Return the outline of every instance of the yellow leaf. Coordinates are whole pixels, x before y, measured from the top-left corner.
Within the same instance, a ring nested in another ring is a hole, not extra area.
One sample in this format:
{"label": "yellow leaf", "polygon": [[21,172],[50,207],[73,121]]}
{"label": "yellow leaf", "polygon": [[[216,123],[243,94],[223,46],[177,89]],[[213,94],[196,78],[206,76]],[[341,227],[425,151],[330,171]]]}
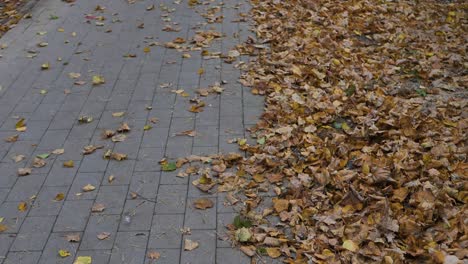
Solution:
{"label": "yellow leaf", "polygon": [[70,168],[74,167],[74,163],[73,160],[68,160],[70,161],[65,161],[63,164],[64,167]]}
{"label": "yellow leaf", "polygon": [[41,69],[44,70],[46,70],[50,68],[50,64],[49,63],[45,63],[41,65]]}
{"label": "yellow leaf", "polygon": [[92,260],[93,259],[89,256],[78,256],[73,264],[91,264]]}
{"label": "yellow leaf", "polygon": [[54,199],[55,201],[59,201],[63,200],[65,196],[64,193],[58,193]]}
{"label": "yellow leaf", "polygon": [[111,114],[113,115],[111,116],[116,117],[121,117],[126,113],[124,112],[115,112]]}
{"label": "yellow leaf", "polygon": [[277,257],[281,256],[281,252],[280,252],[279,248],[266,248],[267,254],[272,258],[279,258]]}
{"label": "yellow leaf", "polygon": [[105,83],[105,81],[103,77],[103,76],[98,75],[94,75],[92,78],[92,84],[95,85],[99,85]]}
{"label": "yellow leaf", "polygon": [[26,119],[22,118],[16,123],[15,127],[17,131],[22,132],[26,131],[26,127],[25,120]]}
{"label": "yellow leaf", "polygon": [[66,250],[60,249],[62,250],[58,250],[60,251],[58,252],[61,257],[64,258],[70,256],[70,252]]}
{"label": "yellow leaf", "polygon": [[25,202],[21,202],[17,205],[19,206],[17,207],[19,211],[23,212],[26,211],[27,207],[27,203]]}
{"label": "yellow leaf", "polygon": [[146,131],[152,129],[152,126],[150,125],[145,125],[143,129]]}
{"label": "yellow leaf", "polygon": [[354,241],[350,240],[345,240],[343,243],[342,247],[350,251],[355,252],[359,249],[359,247]]}
{"label": "yellow leaf", "polygon": [[198,73],[200,75],[204,74],[204,72],[205,72],[203,68],[199,68]]}
{"label": "yellow leaf", "polygon": [[145,53],[149,53],[151,51],[150,46],[149,48],[148,46],[143,49],[143,50]]}
{"label": "yellow leaf", "polygon": [[2,224],[0,224],[0,232],[3,232],[7,230],[8,229],[6,225]]}

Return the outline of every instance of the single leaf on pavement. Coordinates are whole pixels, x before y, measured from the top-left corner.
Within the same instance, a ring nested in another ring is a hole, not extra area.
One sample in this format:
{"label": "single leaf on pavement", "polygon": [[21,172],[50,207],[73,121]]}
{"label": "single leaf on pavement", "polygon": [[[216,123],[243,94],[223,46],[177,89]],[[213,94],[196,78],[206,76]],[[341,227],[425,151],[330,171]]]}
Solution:
{"label": "single leaf on pavement", "polygon": [[59,193],[55,196],[54,200],[57,201],[61,201],[65,198],[65,194],[63,193]]}
{"label": "single leaf on pavement", "polygon": [[22,201],[24,202],[21,202],[19,203],[17,209],[18,207],[18,210],[22,212],[26,211],[28,206],[26,202]]}
{"label": "single leaf on pavement", "polygon": [[109,238],[111,234],[112,233],[106,232],[102,232],[98,234],[97,237],[99,240],[103,240]]}
{"label": "single leaf on pavement", "polygon": [[210,208],[212,208],[214,204],[213,201],[207,198],[199,198],[194,201],[194,204],[195,208],[203,210]]}
{"label": "single leaf on pavement", "polygon": [[91,256],[78,256],[73,264],[92,264],[92,260]]}
{"label": "single leaf on pavement", "polygon": [[104,204],[100,203],[97,203],[93,205],[91,209],[92,212],[103,212],[105,209],[106,208]]}
{"label": "single leaf on pavement", "polygon": [[79,242],[81,240],[80,235],[81,234],[75,233],[71,234],[69,234],[65,236],[66,240],[69,242]]}
{"label": "single leaf on pavement", "polygon": [[32,169],[30,168],[19,168],[18,171],[18,176],[26,176],[31,174],[32,173]]}
{"label": "single leaf on pavement", "polygon": [[71,255],[69,251],[60,249],[58,253],[60,257],[64,258],[69,256]]}
{"label": "single leaf on pavement", "polygon": [[63,162],[63,166],[67,168],[73,168],[74,166],[74,162],[73,160],[70,160]]}
{"label": "single leaf on pavement", "polygon": [[90,184],[85,185],[82,189],[84,192],[88,192],[93,191],[97,188],[96,187]]}
{"label": "single leaf on pavement", "polygon": [[185,239],[184,242],[184,250],[189,251],[191,251],[199,247],[199,243],[195,241],[193,241],[189,239]]}
{"label": "single leaf on pavement", "polygon": [[162,170],[165,171],[173,171],[177,169],[176,164],[177,163],[171,162],[167,162],[169,163],[162,164]]}
{"label": "single leaf on pavement", "polygon": [[147,257],[152,260],[156,260],[160,258],[160,256],[161,256],[159,252],[154,251],[150,251],[149,253],[148,251]]}

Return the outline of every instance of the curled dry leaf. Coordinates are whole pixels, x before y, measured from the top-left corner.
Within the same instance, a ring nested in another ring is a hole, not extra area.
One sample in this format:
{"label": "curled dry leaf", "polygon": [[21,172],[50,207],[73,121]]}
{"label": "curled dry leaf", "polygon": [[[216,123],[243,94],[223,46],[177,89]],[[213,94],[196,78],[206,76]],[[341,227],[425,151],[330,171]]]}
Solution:
{"label": "curled dry leaf", "polygon": [[10,143],[15,142],[18,140],[19,136],[20,135],[16,134],[15,135],[7,137],[6,139],[5,137],[5,141]]}
{"label": "curled dry leaf", "polygon": [[54,200],[57,201],[61,201],[65,198],[65,194],[63,193],[59,193],[55,196]]}
{"label": "curled dry leaf", "polygon": [[33,162],[32,166],[36,168],[41,168],[45,166],[47,164],[45,160],[40,158],[35,157],[33,161]]}
{"label": "curled dry leaf", "polygon": [[30,168],[19,168],[17,172],[18,174],[18,176],[26,176],[31,174],[32,173],[32,169]]}
{"label": "curled dry leaf", "polygon": [[85,185],[82,189],[84,192],[88,192],[93,191],[97,188],[96,187],[90,184]]}
{"label": "curled dry leaf", "polygon": [[100,203],[96,203],[92,206],[91,211],[94,212],[103,212],[105,209],[106,208],[104,204]]}
{"label": "curled dry leaf", "polygon": [[97,149],[101,149],[105,146],[101,145],[88,145],[83,148],[83,152],[82,150],[83,155],[88,155],[94,153]]}
{"label": "curled dry leaf", "polygon": [[98,234],[97,237],[99,240],[103,240],[109,238],[111,235],[111,233],[107,232],[102,232]]}
{"label": "curled dry leaf", "polygon": [[194,203],[195,208],[203,210],[205,210],[213,207],[214,203],[211,199],[205,198],[199,198],[195,200]]}
{"label": "curled dry leaf", "polygon": [[27,203],[23,201],[19,203],[17,207],[18,210],[22,212],[26,211],[28,207]]}
{"label": "curled dry leaf", "polygon": [[193,241],[189,239],[185,239],[184,242],[184,250],[187,251],[191,251],[199,247],[199,243],[195,241]]}
{"label": "curled dry leaf", "polygon": [[63,166],[67,168],[73,168],[74,166],[74,162],[73,160],[70,160],[63,162]]}
{"label": "curled dry leaf", "polygon": [[186,136],[195,137],[197,135],[196,131],[192,130],[188,130],[186,131],[181,132],[175,134],[178,136]]}
{"label": "curled dry leaf", "polygon": [[152,260],[156,260],[160,258],[161,254],[158,252],[154,251],[150,251],[147,253],[147,257]]}
{"label": "curled dry leaf", "polygon": [[130,131],[131,130],[128,124],[126,123],[122,123],[118,129],[117,128],[117,132],[122,133],[126,133]]}
{"label": "curled dry leaf", "polygon": [[114,175],[110,175],[108,178],[108,182],[111,183],[115,180],[115,176]]}

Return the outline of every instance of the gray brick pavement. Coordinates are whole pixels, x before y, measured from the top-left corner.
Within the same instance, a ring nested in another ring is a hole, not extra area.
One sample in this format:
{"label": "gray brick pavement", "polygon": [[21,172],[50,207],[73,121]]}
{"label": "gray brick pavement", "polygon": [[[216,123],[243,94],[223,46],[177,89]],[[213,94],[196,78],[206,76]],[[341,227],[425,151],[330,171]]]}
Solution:
{"label": "gray brick pavement", "polygon": [[[232,22],[250,9],[247,2],[234,0],[212,1],[190,8],[186,1],[169,1],[141,0],[129,5],[127,1],[103,0],[77,1],[71,5],[59,0],[41,0],[31,12],[34,18],[23,21],[0,39],[0,43],[9,47],[0,51],[0,218],[7,229],[0,233],[0,263],[73,263],[78,256],[91,256],[94,263],[250,263],[249,259],[225,240],[225,225],[232,222],[236,209],[228,205],[224,194],[207,194],[201,192],[190,183],[197,177],[177,177],[178,171],[164,172],[158,162],[165,157],[171,161],[190,154],[201,155],[238,151],[237,145],[228,143],[229,139],[246,137],[246,127],[255,123],[263,109],[263,99],[245,91],[238,81],[240,70],[220,59],[204,59],[200,50],[182,52],[150,44],[154,42],[164,43],[182,37],[188,40],[199,30],[221,31],[225,36],[203,49],[224,54],[251,35],[248,23]],[[200,98],[206,103],[203,113],[189,113],[189,99],[195,96],[197,88],[206,88],[223,80],[227,81],[224,92]],[[32,175],[17,177],[18,168],[31,166],[36,155],[50,153],[57,149],[65,149],[62,155],[50,154],[43,168],[33,168]],[[101,137],[104,130],[116,130],[124,121],[132,128],[123,142],[115,142]],[[217,5],[224,18],[222,23],[207,24],[200,14]],[[192,202],[200,196],[213,200],[214,207],[206,210],[195,210]],[[108,160],[102,157],[107,150],[127,154],[127,159],[122,161]],[[198,249],[184,252],[184,238],[201,243]],[[81,152],[85,145],[104,145],[93,154],[83,156]],[[26,118],[26,132],[15,132],[15,125],[19,118]],[[94,86],[90,82],[94,75],[103,75],[105,84]],[[73,233],[79,234],[81,242],[68,242],[66,236]],[[195,130],[198,134],[194,137],[175,135],[186,130]],[[80,124],[78,118],[84,115],[93,117],[92,123]],[[104,204],[103,212],[90,212],[94,204]],[[168,25],[181,28],[179,32],[162,31]],[[16,155],[25,155],[25,160],[15,163],[11,158]],[[17,142],[7,142],[2,139],[19,134]],[[148,257],[148,252],[161,253],[157,261]],[[58,250],[67,250],[71,255],[63,258],[58,255]],[[104,231],[110,233],[109,237],[101,240],[96,236]],[[89,183],[96,189],[85,193],[82,188]],[[24,211],[17,210],[20,202],[26,202],[27,206]],[[41,70],[41,63],[50,63],[50,70]],[[70,160],[75,164],[72,168],[64,167],[63,163]],[[190,97],[185,97],[173,90],[184,90]],[[76,80],[70,78],[70,73],[81,73]],[[103,12],[95,11],[97,4],[106,8]],[[48,47],[37,47],[39,42],[48,42]],[[154,11],[145,10],[150,4],[155,4]],[[120,118],[112,115],[117,112],[125,112]],[[74,85],[75,81],[86,81],[81,85]],[[181,57],[183,53],[191,54],[190,58]],[[198,75],[199,68],[204,68],[204,74]],[[149,130],[142,129],[147,124],[153,127]],[[105,17],[104,21],[96,20],[97,16]],[[146,46],[150,47],[150,52],[143,52]],[[56,199],[59,193],[64,199]]]}

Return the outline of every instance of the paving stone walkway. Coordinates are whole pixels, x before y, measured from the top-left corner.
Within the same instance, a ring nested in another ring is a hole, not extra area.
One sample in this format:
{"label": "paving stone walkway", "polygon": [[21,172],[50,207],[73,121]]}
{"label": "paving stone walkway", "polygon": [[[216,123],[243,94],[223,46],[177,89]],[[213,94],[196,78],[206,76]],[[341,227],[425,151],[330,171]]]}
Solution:
{"label": "paving stone walkway", "polygon": [[[250,259],[221,239],[225,224],[231,223],[236,214],[221,195],[206,195],[193,186],[191,177],[176,177],[177,172],[162,172],[159,162],[164,157],[171,161],[183,156],[238,151],[237,145],[228,143],[229,139],[246,137],[245,128],[255,123],[263,108],[263,98],[254,96],[237,82],[241,73],[236,64],[250,59],[242,56],[232,64],[224,63],[222,59],[209,59],[202,57],[201,50],[182,52],[160,45],[179,37],[189,40],[199,31],[212,30],[223,33],[224,37],[214,40],[205,50],[227,54],[232,48],[252,35],[241,16],[249,11],[248,2],[239,0],[213,0],[190,8],[187,0],[137,0],[130,4],[125,0],[77,0],[72,4],[59,0],[40,0],[31,12],[33,18],[24,20],[0,39],[0,221],[7,229],[0,233],[0,264],[59,263],[73,263],[78,256],[91,256],[93,263],[202,263],[250,263]],[[206,104],[202,113],[189,112],[189,99],[196,95],[195,90],[223,81],[224,92],[201,98]],[[132,128],[124,141],[115,143],[101,137],[103,130],[118,128],[123,121]],[[18,169],[32,167],[36,155],[50,153],[57,149],[65,149],[62,155],[51,154],[45,160],[47,165],[33,169],[30,175],[18,177]],[[193,200],[204,195],[214,201],[215,206],[207,210],[194,210]],[[108,149],[128,155],[128,160],[120,161],[103,159],[103,154]],[[210,11],[225,18],[220,23],[208,23],[201,15]],[[199,247],[191,251],[182,250],[185,238],[199,242]],[[82,148],[88,145],[104,145],[91,155],[82,155]],[[15,125],[21,118],[25,118],[26,132],[15,131]],[[93,86],[91,80],[96,74],[104,77],[105,83]],[[191,137],[174,135],[186,130],[196,130],[197,136]],[[105,205],[105,211],[92,213],[91,209],[96,203]],[[81,242],[69,242],[66,237],[71,234],[80,234]],[[94,117],[91,123],[83,124],[78,122],[80,116]],[[149,259],[148,252],[160,252],[159,260]],[[95,186],[95,191],[83,192],[82,187],[88,184]],[[103,232],[111,233],[108,238],[100,240],[96,237]],[[60,257],[58,250],[67,250],[71,256]],[[63,162],[73,160],[74,168],[64,167]],[[28,207],[22,211],[17,207],[24,201]],[[64,200],[55,201],[59,192],[64,194]],[[17,141],[4,141],[18,133]],[[183,234],[182,228],[191,228],[191,234]],[[146,124],[151,124],[154,128],[144,131]],[[155,125],[149,121],[153,118],[160,119]],[[181,31],[168,31],[168,25]],[[73,76],[69,73],[80,73],[81,77]],[[113,115],[125,111],[123,116]],[[110,175],[116,176],[110,183]],[[199,68],[205,69],[200,76]],[[131,222],[125,219],[129,214]]]}

